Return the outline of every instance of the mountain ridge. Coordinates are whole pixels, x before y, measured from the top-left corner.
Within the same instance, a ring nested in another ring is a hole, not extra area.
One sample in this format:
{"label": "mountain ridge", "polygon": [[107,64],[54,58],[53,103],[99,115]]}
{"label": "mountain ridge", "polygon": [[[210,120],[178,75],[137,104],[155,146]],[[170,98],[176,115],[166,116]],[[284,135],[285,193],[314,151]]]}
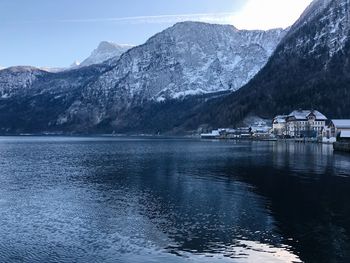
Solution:
{"label": "mountain ridge", "polygon": [[[0,85],[7,87],[7,93],[3,92],[3,97],[0,101],[1,116],[0,129],[9,132],[27,132],[44,130],[74,132],[92,131],[102,126],[109,130],[127,130],[135,121],[148,122],[142,118],[153,116],[141,112],[143,107],[152,113],[156,107],[172,114],[162,106],[169,105],[179,111],[175,104],[190,101],[201,104],[211,97],[216,97],[216,92],[232,91],[238,89],[252,78],[265,64],[279,41],[287,33],[282,28],[266,31],[257,31],[239,30],[229,25],[217,25],[195,22],[181,22],[151,37],[145,44],[129,49],[119,57],[110,58],[102,63],[55,73],[46,72],[42,75],[22,85],[22,90],[15,85],[16,81],[0,73]],[[212,96],[201,96],[213,92]],[[188,115],[182,114],[182,120]],[[196,100],[196,96],[204,98]],[[166,127],[171,128],[170,122]],[[135,119],[128,118],[135,115]]]}

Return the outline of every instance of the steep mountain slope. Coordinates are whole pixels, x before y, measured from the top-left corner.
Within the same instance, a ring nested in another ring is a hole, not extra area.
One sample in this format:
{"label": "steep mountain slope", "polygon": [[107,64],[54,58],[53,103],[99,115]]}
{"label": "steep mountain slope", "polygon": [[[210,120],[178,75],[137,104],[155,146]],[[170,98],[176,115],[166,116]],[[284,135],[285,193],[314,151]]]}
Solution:
{"label": "steep mountain slope", "polygon": [[290,30],[264,68],[243,88],[214,105],[210,105],[201,109],[201,113],[187,121],[187,128],[195,127],[201,123],[210,123],[215,126],[237,125],[243,118],[250,114],[265,117],[271,117],[277,114],[287,113],[296,108],[315,108],[332,118],[337,117],[350,118],[350,65],[349,61],[350,55],[350,5],[349,0],[315,0]]}
{"label": "steep mountain slope", "polygon": [[143,45],[135,48],[126,53],[118,64],[111,72],[100,77],[99,82],[92,85],[91,89],[107,89],[110,93],[114,93],[121,87],[126,85],[130,93],[147,93],[146,98],[153,98],[157,100],[162,100],[168,98],[175,98],[186,94],[215,92],[219,90],[236,90],[249,81],[260,69],[264,65],[284,34],[283,30],[279,29],[268,31],[240,31],[231,26],[215,25],[192,22],[176,23],[176,25],[154,36]]}
{"label": "steep mountain slope", "polygon": [[118,58],[124,53],[128,50],[134,47],[135,46],[129,45],[122,45],[106,41],[102,41],[99,45],[91,54],[91,55],[78,65],[76,66],[81,67],[82,67],[101,63],[109,59],[114,58]]}
{"label": "steep mountain slope", "polygon": [[[134,48],[123,54],[113,69],[100,76],[97,81],[87,86],[83,92],[82,99],[75,102],[72,106],[61,118],[69,123],[80,121],[83,125],[95,126],[108,119],[112,120],[111,125],[116,127],[128,120],[125,119],[130,109],[145,104],[181,98],[190,95],[204,94],[230,90],[236,90],[249,81],[261,68],[266,62],[280,40],[286,33],[281,29],[266,31],[241,31],[231,26],[216,25],[193,22],[182,22],[156,35],[147,41],[144,45]],[[82,121],[77,116],[84,116]],[[88,119],[88,123],[84,123]]]}

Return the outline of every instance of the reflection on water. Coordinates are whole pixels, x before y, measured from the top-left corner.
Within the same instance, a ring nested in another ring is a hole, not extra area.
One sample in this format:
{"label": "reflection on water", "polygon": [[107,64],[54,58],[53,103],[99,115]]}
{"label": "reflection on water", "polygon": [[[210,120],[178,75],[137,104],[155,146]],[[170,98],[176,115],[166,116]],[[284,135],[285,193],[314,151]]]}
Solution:
{"label": "reflection on water", "polygon": [[0,262],[300,262],[347,262],[350,258],[350,207],[347,203],[350,198],[350,157],[346,155],[334,155],[331,146],[309,144],[238,142],[218,142],[187,140],[124,138],[5,137],[0,139]]}
{"label": "reflection on water", "polygon": [[296,172],[304,173],[307,175],[305,176],[317,174],[321,175],[327,172],[327,169],[333,169],[332,173],[339,176],[344,175],[349,175],[350,165],[349,158],[333,158],[333,147],[330,145],[318,145],[298,143],[277,143],[273,145],[273,163],[275,167],[279,167],[290,170]]}

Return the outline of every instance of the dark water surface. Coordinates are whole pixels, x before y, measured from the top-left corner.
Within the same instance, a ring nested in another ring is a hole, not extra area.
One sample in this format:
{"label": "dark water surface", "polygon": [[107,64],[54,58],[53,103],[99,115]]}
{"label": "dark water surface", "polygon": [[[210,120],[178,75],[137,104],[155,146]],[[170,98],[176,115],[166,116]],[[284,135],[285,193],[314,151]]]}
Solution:
{"label": "dark water surface", "polygon": [[219,142],[176,139],[102,138],[26,137],[0,137],[0,262],[215,262],[350,262],[350,154],[333,154],[332,147],[327,145],[250,142]]}

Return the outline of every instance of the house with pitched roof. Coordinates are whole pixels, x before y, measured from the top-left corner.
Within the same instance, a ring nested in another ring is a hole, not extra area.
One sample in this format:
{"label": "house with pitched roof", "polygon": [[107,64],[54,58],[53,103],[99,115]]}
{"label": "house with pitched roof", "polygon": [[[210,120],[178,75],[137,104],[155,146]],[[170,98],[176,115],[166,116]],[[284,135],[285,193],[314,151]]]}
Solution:
{"label": "house with pitched roof", "polygon": [[318,111],[316,110],[295,110],[286,117],[286,135],[295,138],[316,138],[322,136],[322,133],[326,126],[327,117]]}

